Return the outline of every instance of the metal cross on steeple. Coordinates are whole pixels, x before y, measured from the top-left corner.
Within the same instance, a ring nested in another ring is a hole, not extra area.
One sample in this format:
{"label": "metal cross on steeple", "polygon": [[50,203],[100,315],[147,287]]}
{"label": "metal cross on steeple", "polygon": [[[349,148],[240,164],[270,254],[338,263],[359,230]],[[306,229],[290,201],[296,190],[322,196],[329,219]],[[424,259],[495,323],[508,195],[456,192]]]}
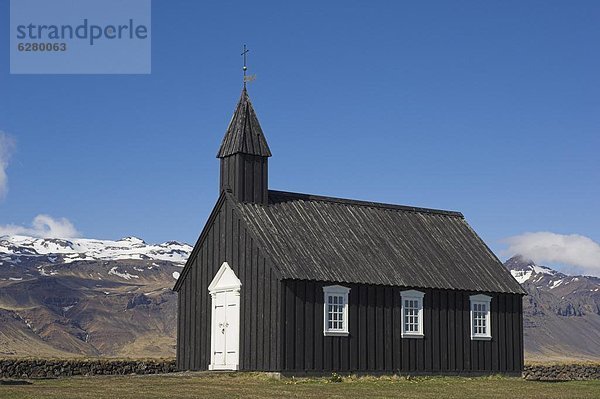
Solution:
{"label": "metal cross on steeple", "polygon": [[241,54],[243,57],[243,83],[245,88],[246,86],[246,82],[253,81],[256,77],[255,75],[247,76],[247,54],[249,51],[245,43],[243,46],[243,51]]}
{"label": "metal cross on steeple", "polygon": [[243,71],[244,77],[246,76],[247,66],[246,62],[247,60],[246,56],[249,51],[247,48],[246,44],[244,44],[243,47],[243,51],[241,54],[243,57]]}

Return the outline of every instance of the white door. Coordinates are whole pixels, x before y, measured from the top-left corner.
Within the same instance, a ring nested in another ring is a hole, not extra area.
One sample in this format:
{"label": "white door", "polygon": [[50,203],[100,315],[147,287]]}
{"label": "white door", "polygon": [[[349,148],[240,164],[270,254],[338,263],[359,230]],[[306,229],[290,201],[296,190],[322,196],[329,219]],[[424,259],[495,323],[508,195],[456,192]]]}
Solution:
{"label": "white door", "polygon": [[214,317],[212,332],[214,339],[213,357],[212,366],[226,366],[226,326],[226,315],[227,311],[226,292],[220,292],[215,295],[213,299],[214,313],[213,311]]}
{"label": "white door", "polygon": [[235,370],[239,369],[239,338],[240,328],[239,324],[240,314],[240,290],[241,284],[227,263],[224,263],[209,286],[212,302],[211,335],[211,363],[208,368],[211,370]]}

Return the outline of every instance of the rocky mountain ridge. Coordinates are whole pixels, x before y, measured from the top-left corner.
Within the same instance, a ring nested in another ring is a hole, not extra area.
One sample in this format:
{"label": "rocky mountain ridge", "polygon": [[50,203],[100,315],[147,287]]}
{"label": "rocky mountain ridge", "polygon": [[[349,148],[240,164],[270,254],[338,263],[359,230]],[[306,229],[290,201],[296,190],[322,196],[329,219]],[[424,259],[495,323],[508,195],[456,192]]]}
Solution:
{"label": "rocky mountain ridge", "polygon": [[534,262],[521,256],[514,256],[506,261],[505,265],[518,282],[523,286],[529,294],[523,298],[524,310],[524,323],[525,349],[528,358],[561,360],[563,358],[600,359],[600,278],[592,276],[573,276],[562,273],[545,266],[538,265]]}
{"label": "rocky mountain ridge", "polygon": [[41,238],[15,235],[0,237],[0,266],[3,262],[18,263],[25,258],[35,258],[40,261],[44,258],[50,263],[69,263],[82,260],[119,260],[130,259],[167,261],[175,263],[185,263],[193,247],[188,244],[171,241],[160,244],[148,244],[136,237],[126,237],[119,240],[73,239]]}

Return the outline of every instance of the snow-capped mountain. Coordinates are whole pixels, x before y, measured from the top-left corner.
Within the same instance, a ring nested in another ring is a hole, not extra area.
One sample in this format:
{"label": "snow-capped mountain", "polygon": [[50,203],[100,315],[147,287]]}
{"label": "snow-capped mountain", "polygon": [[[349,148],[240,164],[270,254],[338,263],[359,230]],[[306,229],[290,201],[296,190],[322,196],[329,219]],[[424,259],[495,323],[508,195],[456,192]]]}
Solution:
{"label": "snow-capped mountain", "polygon": [[171,289],[192,249],[190,245],[172,241],[159,244],[148,244],[139,238],[129,237],[118,240],[74,239],[45,239],[20,236],[2,236],[0,240],[0,358],[4,356],[58,356],[63,357],[82,356],[173,356],[176,332],[176,295]]}
{"label": "snow-capped mountain", "polygon": [[[583,276],[579,275],[575,276],[562,273],[545,266],[541,266],[521,256],[514,256],[505,262],[505,266],[509,269],[511,273],[520,284],[524,286],[532,286],[536,288],[558,296],[562,299],[567,299],[575,297],[588,297],[593,299],[597,299],[600,306],[600,278],[592,276]],[[587,310],[591,312],[600,314],[600,307],[594,307]]]}
{"label": "snow-capped mountain", "polygon": [[546,275],[553,276],[558,274],[563,275],[548,267],[536,265],[532,260],[528,260],[521,256],[514,256],[507,261],[504,265],[508,268],[515,279],[521,284],[530,279],[536,273],[538,280],[541,275]]}
{"label": "snow-capped mountain", "polygon": [[121,260],[130,259],[167,261],[184,264],[193,248],[188,244],[171,241],[160,244],[148,244],[136,237],[127,237],[116,241],[91,239],[68,239],[36,238],[24,236],[1,236],[0,241],[0,266],[2,262],[19,263],[28,258],[43,258],[52,263],[69,263],[82,260]]}
{"label": "snow-capped mountain", "polygon": [[525,325],[525,348],[529,358],[549,358],[558,359],[566,357],[581,357],[597,360],[600,356],[600,278],[591,276],[575,276],[562,273],[545,266],[538,265],[534,262],[521,256],[514,256],[504,263],[518,282],[525,288],[529,295],[523,298]]}

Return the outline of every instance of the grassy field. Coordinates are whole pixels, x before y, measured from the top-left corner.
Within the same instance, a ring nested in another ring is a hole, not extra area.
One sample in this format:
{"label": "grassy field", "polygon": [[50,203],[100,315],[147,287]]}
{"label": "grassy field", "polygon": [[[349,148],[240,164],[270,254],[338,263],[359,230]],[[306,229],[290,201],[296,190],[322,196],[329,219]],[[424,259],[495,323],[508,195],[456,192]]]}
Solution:
{"label": "grassy field", "polygon": [[367,377],[359,378],[347,377],[341,382],[333,382],[329,379],[271,379],[264,375],[247,373],[229,374],[178,373],[167,375],[151,376],[85,377],[26,381],[26,385],[0,385],[0,399],[33,398],[78,398],[110,399],[133,398],[270,398],[294,397],[309,398],[409,398],[413,399],[428,398],[568,398],[600,398],[600,381],[562,382],[533,382],[515,378],[491,377],[468,378],[456,377],[407,378],[397,377]]}

